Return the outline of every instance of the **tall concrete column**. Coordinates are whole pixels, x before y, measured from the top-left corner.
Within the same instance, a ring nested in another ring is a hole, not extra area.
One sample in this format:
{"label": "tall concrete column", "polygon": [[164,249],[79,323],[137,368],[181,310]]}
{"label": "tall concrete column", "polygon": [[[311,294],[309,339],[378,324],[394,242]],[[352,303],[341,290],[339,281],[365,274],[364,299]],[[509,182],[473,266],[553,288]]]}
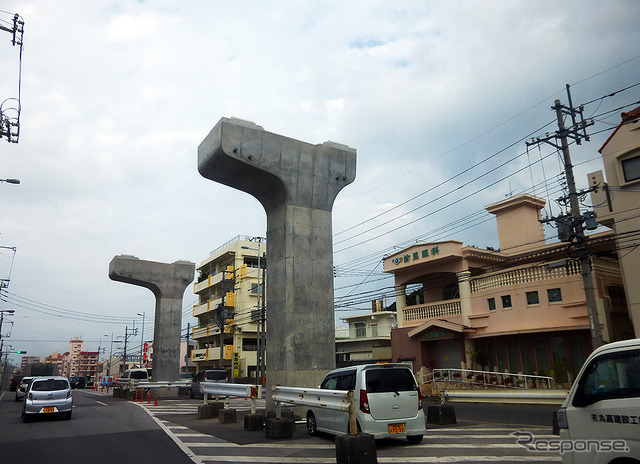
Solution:
{"label": "tall concrete column", "polygon": [[[267,216],[267,386],[277,385],[316,387],[326,372],[335,367],[335,339],[331,210],[335,199],[340,190],[355,179],[356,151],[349,147],[331,142],[314,145],[264,131],[262,127],[245,121],[222,118],[198,147],[198,169],[202,176],[253,195],[264,206]],[[274,407],[268,394],[268,409]]]}
{"label": "tall concrete column", "polygon": [[404,309],[406,306],[406,285],[394,285],[395,293],[396,305],[397,319],[397,323],[398,327],[404,327]]}
{"label": "tall concrete column", "polygon": [[153,379],[159,381],[171,381],[179,379],[180,361],[180,345],[183,295],[186,287],[193,281],[195,272],[195,263],[186,261],[177,261],[171,264],[141,260],[137,257],[126,255],[121,255],[113,258],[109,266],[109,277],[113,280],[144,287],[152,291],[156,299],[153,350]]}
{"label": "tall concrete column", "polygon": [[[468,269],[457,273],[461,309],[462,323],[465,327],[470,327],[470,321],[469,317],[471,313],[471,296],[470,279],[471,273]],[[464,364],[460,367],[464,369],[472,366],[471,354],[474,349],[474,342],[466,337],[464,333],[462,333],[464,340]]]}

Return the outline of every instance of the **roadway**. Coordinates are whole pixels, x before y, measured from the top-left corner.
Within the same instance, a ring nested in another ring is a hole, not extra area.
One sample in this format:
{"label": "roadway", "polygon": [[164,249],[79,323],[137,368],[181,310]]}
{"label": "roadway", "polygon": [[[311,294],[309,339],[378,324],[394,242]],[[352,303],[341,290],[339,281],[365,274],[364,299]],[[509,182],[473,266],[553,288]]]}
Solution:
{"label": "roadway", "polygon": [[[159,400],[159,405],[129,402],[103,393],[77,389],[74,393],[74,413],[70,421],[47,418],[23,424],[20,417],[20,403],[14,403],[14,392],[6,392],[0,403],[0,464],[22,462],[66,463],[76,461],[99,463],[128,462],[150,462],[155,464],[210,463],[336,463],[334,437],[327,435],[309,437],[303,422],[297,424],[293,439],[284,440],[265,439],[264,432],[247,432],[243,430],[243,415],[249,411],[249,401],[232,400],[238,411],[238,423],[222,425],[215,419],[197,420],[197,407],[203,401],[181,397],[175,400]],[[408,445],[405,440],[382,440],[377,442],[378,463],[499,462],[560,462],[559,454],[532,452],[517,444],[511,433],[520,430],[532,433],[538,438],[555,439],[551,434],[551,418],[553,407],[541,406],[471,404],[455,404],[458,424],[442,426],[428,425],[423,442],[419,445]]]}

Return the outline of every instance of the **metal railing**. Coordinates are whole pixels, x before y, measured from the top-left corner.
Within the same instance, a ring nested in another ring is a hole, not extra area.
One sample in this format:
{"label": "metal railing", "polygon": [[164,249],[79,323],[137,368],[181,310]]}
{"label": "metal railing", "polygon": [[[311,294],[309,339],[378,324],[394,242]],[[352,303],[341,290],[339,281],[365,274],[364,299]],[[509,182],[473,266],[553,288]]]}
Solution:
{"label": "metal railing", "polygon": [[208,403],[208,395],[216,395],[216,402],[219,402],[219,396],[225,396],[225,401],[230,397],[249,398],[251,401],[251,414],[255,414],[257,405],[256,404],[258,399],[262,397],[262,385],[238,384],[223,382],[205,381],[200,384],[200,391],[203,395],[204,403],[205,407]]}
{"label": "metal railing", "polygon": [[518,388],[522,389],[539,388],[551,389],[554,381],[553,377],[489,371],[483,371],[460,369],[434,369],[430,379],[426,379],[425,383],[432,382],[446,382],[450,384],[459,384],[463,386],[490,388]]}
{"label": "metal railing", "polygon": [[552,404],[562,404],[568,395],[568,391],[564,390],[539,390],[535,391],[531,390],[516,390],[491,391],[477,390],[459,390],[455,391],[447,391],[443,392],[444,399],[448,401],[461,402],[513,403]]}
{"label": "metal railing", "polygon": [[273,393],[272,398],[276,404],[276,417],[280,420],[282,412],[282,404],[289,404],[319,408],[337,411],[348,412],[349,416],[349,435],[357,435],[357,427],[355,413],[354,391],[317,389],[277,386],[272,386]]}

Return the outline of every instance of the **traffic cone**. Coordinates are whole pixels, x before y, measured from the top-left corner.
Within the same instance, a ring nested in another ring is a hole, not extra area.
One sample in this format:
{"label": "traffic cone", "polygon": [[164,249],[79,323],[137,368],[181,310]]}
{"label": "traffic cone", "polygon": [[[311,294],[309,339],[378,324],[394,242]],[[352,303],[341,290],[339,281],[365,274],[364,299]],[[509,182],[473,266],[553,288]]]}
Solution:
{"label": "traffic cone", "polygon": [[155,404],[153,405],[157,406],[158,404],[158,397],[157,392],[156,390],[155,397]]}
{"label": "traffic cone", "polygon": [[147,404],[151,404],[151,390],[149,390],[148,393],[148,400]]}

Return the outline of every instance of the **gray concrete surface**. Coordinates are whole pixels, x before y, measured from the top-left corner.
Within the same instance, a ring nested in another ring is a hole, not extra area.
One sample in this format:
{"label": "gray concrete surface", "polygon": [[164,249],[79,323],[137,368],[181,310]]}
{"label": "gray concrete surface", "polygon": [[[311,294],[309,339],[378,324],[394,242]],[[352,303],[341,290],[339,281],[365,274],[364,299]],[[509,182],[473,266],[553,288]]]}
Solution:
{"label": "gray concrete surface", "polygon": [[[356,173],[356,150],[332,141],[314,145],[265,131],[262,127],[246,121],[222,118],[198,147],[198,170],[204,177],[253,195],[265,207],[267,219],[267,387],[278,384],[290,386],[313,387],[319,383],[326,372],[335,366],[333,266],[332,245],[332,206],[339,191],[353,181]],[[273,403],[270,398],[266,408],[273,410]]]}
{"label": "gray concrete surface", "polygon": [[142,260],[134,256],[126,255],[120,255],[113,258],[109,266],[109,276],[112,280],[144,287],[152,291],[156,299],[154,332],[153,379],[157,381],[171,381],[178,380],[180,365],[179,361],[183,295],[186,287],[193,281],[195,273],[195,263],[186,261],[177,261],[171,264]]}

